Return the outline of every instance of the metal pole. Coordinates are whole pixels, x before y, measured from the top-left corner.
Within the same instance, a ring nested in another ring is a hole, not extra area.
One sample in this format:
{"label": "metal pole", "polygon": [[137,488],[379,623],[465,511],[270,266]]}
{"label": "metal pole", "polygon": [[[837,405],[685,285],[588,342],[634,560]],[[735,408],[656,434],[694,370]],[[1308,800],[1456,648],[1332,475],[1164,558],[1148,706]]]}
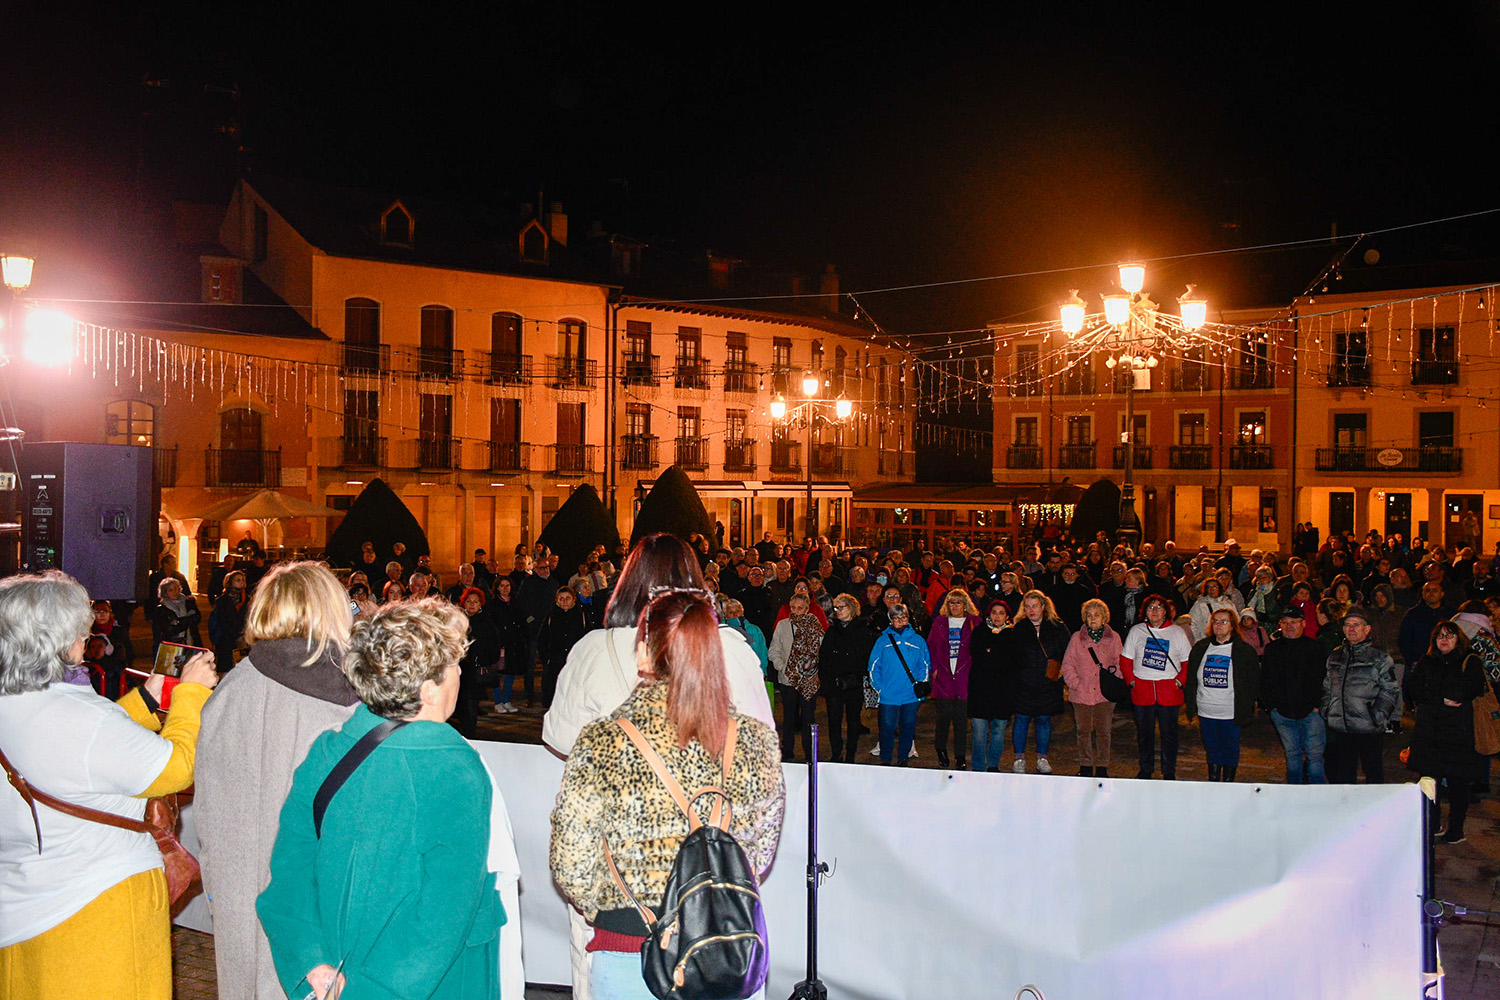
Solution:
{"label": "metal pole", "polygon": [[1135,373],[1133,362],[1127,362],[1127,387],[1124,472],[1120,508],[1120,524],[1119,533],[1121,540],[1134,549],[1138,543],[1134,502],[1133,468],[1134,464],[1134,413]]}
{"label": "metal pole", "polygon": [[815,411],[814,404],[810,400],[806,405],[807,435],[806,473],[807,477],[806,500],[806,537],[811,538],[816,536],[816,516],[813,506],[813,422]]}
{"label": "metal pole", "polygon": [[1224,471],[1225,445],[1224,407],[1225,401],[1225,382],[1228,377],[1228,351],[1221,351],[1222,364],[1219,372],[1218,415],[1218,431],[1215,542],[1222,543],[1225,539],[1225,530],[1226,510],[1232,511],[1232,505],[1225,502],[1223,475]]}
{"label": "metal pole", "polygon": [[818,808],[817,785],[817,769],[819,726],[814,723],[810,728],[810,740],[808,771],[808,860],[806,872],[808,900],[807,914],[806,978],[794,987],[789,1000],[827,1000],[827,988],[818,978],[817,967],[817,896],[820,878],[827,870],[827,866],[819,862],[817,851],[817,818]]}

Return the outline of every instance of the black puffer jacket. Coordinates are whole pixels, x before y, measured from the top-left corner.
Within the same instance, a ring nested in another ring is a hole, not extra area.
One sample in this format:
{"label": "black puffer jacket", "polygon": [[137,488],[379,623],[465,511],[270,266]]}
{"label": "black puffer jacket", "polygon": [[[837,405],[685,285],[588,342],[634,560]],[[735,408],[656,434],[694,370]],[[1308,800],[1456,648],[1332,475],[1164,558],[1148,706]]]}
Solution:
{"label": "black puffer jacket", "polygon": [[1014,711],[1014,678],[1011,667],[1015,666],[1008,650],[1013,629],[1004,627],[996,634],[985,621],[974,629],[970,641],[971,663],[967,704],[967,713],[970,718],[987,719],[1009,719]]}
{"label": "black puffer jacket", "polygon": [[1321,705],[1328,656],[1320,642],[1304,635],[1294,639],[1284,637],[1276,639],[1267,645],[1262,657],[1261,702],[1289,720],[1301,720]]}
{"label": "black puffer jacket", "polygon": [[[827,693],[837,693],[844,690],[859,691],[862,685],[861,680],[868,671],[870,655],[877,635],[868,628],[862,618],[845,623],[834,616],[823,636],[819,650],[818,669],[821,690]],[[845,687],[838,683],[840,678],[845,679]]]}
{"label": "black puffer jacket", "polygon": [[1023,617],[1005,631],[1011,633],[1010,641],[1002,652],[1012,661],[1015,684],[1014,712],[1028,716],[1057,715],[1065,711],[1064,681],[1047,679],[1047,661],[1052,658],[1061,661],[1071,636],[1062,623],[1043,619],[1039,630]]}
{"label": "black puffer jacket", "polygon": [[[1409,686],[1416,708],[1416,724],[1408,766],[1419,775],[1430,776],[1472,777],[1481,774],[1486,760],[1475,749],[1473,700],[1484,692],[1487,681],[1480,658],[1473,654],[1461,655],[1456,651],[1446,656],[1423,656],[1412,670]],[[1446,705],[1445,699],[1460,702],[1458,707]]]}

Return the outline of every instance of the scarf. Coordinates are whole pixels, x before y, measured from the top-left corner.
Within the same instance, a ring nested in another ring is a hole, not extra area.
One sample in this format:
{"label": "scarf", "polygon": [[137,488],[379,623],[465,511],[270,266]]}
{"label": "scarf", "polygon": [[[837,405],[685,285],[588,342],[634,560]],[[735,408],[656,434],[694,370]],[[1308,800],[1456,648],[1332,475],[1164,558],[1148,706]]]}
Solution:
{"label": "scarf", "polygon": [[339,658],[330,644],[321,657],[309,666],[302,666],[310,654],[308,639],[297,637],[284,639],[264,640],[255,643],[250,652],[249,661],[257,671],[271,680],[301,694],[336,705],[352,706],[360,701],[339,666]]}
{"label": "scarf", "polygon": [[1095,643],[1099,643],[1103,638],[1106,626],[1102,626],[1098,630],[1085,626],[1087,634],[1090,640]]}
{"label": "scarf", "polygon": [[809,613],[793,615],[788,618],[793,631],[792,647],[783,671],[790,685],[806,698],[813,698],[819,690],[819,681],[817,669],[819,652],[824,630],[815,616]]}

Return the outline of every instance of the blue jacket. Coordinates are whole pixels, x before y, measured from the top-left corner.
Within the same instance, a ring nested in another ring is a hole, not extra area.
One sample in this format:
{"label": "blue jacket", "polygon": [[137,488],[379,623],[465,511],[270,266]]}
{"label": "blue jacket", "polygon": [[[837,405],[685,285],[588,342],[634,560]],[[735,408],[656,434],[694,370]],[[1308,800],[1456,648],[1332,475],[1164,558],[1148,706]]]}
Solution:
{"label": "blue jacket", "polygon": [[[870,654],[869,673],[872,685],[878,693],[880,704],[889,705],[911,704],[920,700],[914,693],[912,682],[907,675],[907,668],[916,681],[930,680],[930,654],[927,643],[921,634],[909,626],[898,631],[889,626],[882,631]],[[893,643],[899,643],[905,662],[905,669],[894,647]]]}
{"label": "blue jacket", "polygon": [[768,645],[763,632],[759,627],[744,618],[728,618],[722,622],[722,626],[740,632],[745,638],[758,657],[764,675],[766,671],[768,660]]}

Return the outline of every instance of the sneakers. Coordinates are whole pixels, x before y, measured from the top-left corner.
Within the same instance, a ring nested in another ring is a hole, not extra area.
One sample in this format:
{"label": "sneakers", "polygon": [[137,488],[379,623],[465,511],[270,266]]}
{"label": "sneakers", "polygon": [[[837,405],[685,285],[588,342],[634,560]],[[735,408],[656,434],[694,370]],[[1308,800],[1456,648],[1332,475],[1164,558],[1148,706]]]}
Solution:
{"label": "sneakers", "polygon": [[511,702],[496,704],[493,709],[493,713],[498,716],[502,716],[511,714],[515,714],[519,711]]}
{"label": "sneakers", "polygon": [[1436,843],[1451,845],[1466,843],[1466,838],[1461,831],[1445,831],[1436,837]]}
{"label": "sneakers", "polygon": [[1024,757],[1017,757],[1013,765],[1012,769],[1014,773],[1022,774],[1026,773],[1026,761]]}
{"label": "sneakers", "polygon": [[1037,769],[1039,773],[1046,774],[1051,774],[1053,770],[1050,763],[1046,757],[1039,757],[1037,763]]}

